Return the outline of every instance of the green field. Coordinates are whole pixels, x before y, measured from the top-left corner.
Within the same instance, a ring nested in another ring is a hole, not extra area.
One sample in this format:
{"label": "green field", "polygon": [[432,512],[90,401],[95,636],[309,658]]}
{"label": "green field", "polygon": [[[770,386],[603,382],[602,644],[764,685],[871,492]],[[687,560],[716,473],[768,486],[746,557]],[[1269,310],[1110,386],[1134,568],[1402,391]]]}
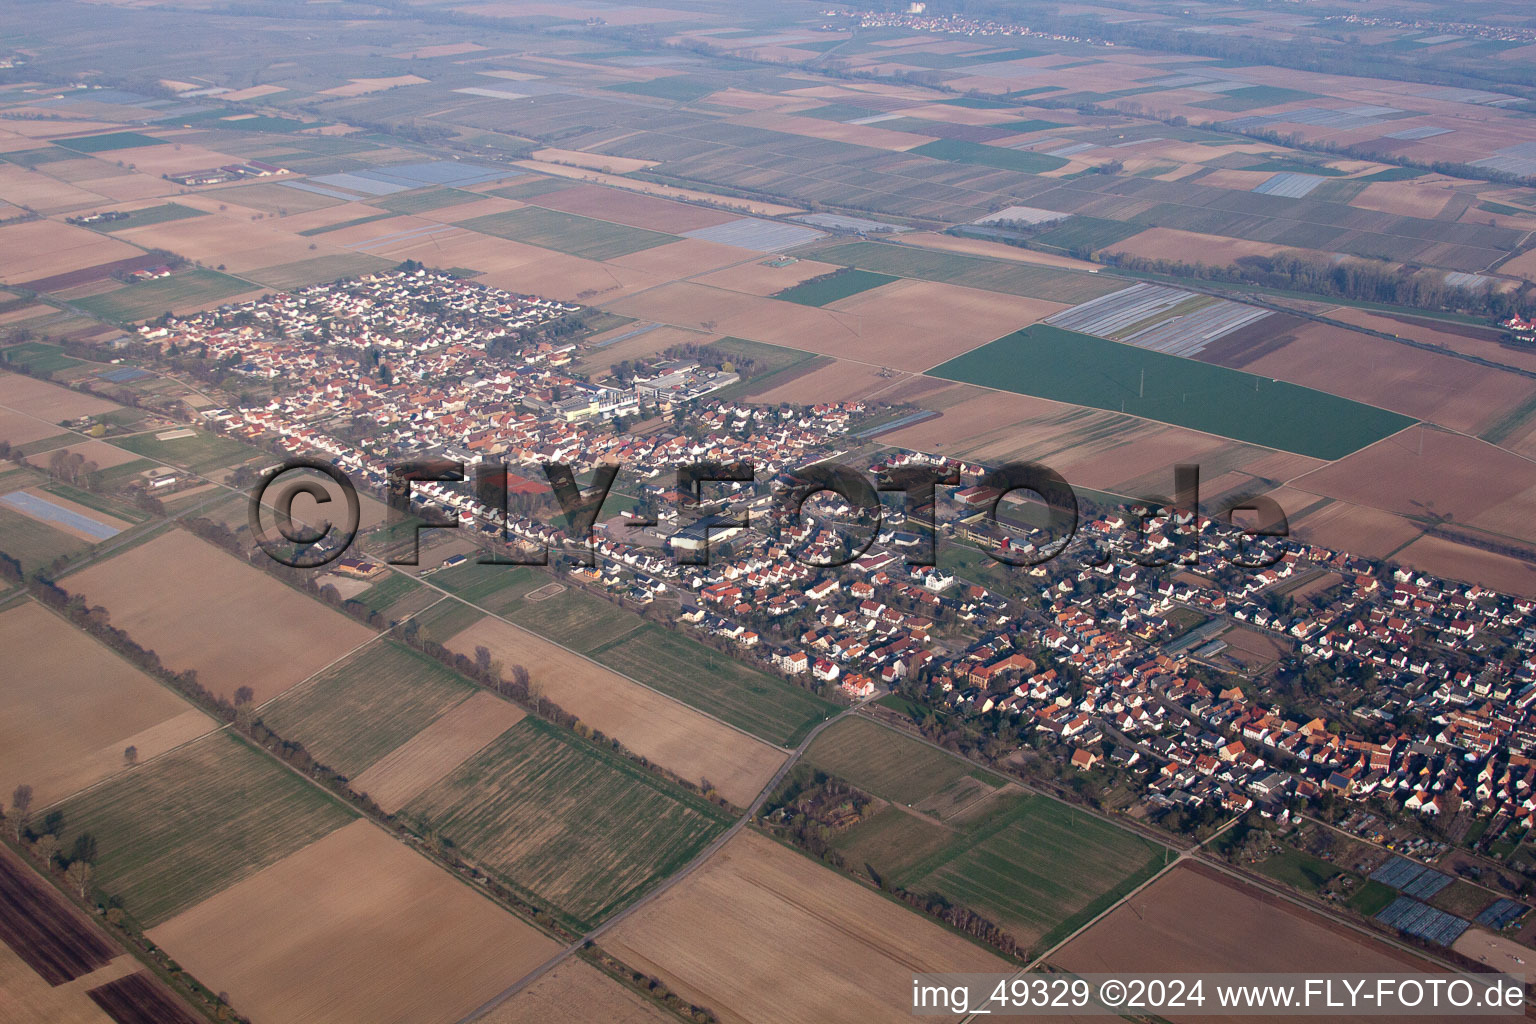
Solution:
{"label": "green field", "polygon": [[544,177],[533,177],[511,185],[491,190],[485,194],[517,200],[524,200],[573,187],[576,183],[565,179]]}
{"label": "green field", "polygon": [[1348,172],[1317,163],[1279,158],[1268,158],[1257,163],[1246,165],[1241,170],[1260,171],[1275,173],[1303,173],[1324,176],[1345,176]]}
{"label": "green field", "polygon": [[679,634],[649,624],[623,637],[619,642],[592,650],[589,655],[595,660],[675,698],[778,745],[791,745],[838,707],[802,688],[769,676]]}
{"label": "green field", "polygon": [[19,560],[25,573],[45,567],[59,556],[72,557],[88,550],[92,544],[4,506],[0,506],[0,550]]}
{"label": "green field", "polygon": [[226,732],[216,732],[64,803],[63,849],[68,849],[78,833],[91,832],[99,845],[94,884],[123,900],[125,908],[145,927],[160,923],[348,823],[354,813],[298,774]]}
{"label": "green field", "polygon": [[459,222],[458,226],[485,234],[542,247],[588,259],[602,260],[630,254],[677,240],[676,236],[530,206],[521,209],[478,217]]}
{"label": "green field", "polygon": [[114,445],[160,463],[180,466],[200,475],[206,475],[217,469],[232,466],[251,458],[259,453],[234,439],[199,431],[194,436],[173,438],[165,441],[158,440],[155,432],[151,432],[112,439]]}
{"label": "green field", "polygon": [[1083,249],[1096,250],[1112,245],[1142,231],[1142,225],[1086,216],[1072,216],[1059,226],[1045,231],[1034,237],[1037,243],[1070,251]]}
{"label": "green field", "polygon": [[257,289],[251,283],[211,270],[195,268],[166,277],[131,284],[103,293],[71,300],[71,304],[104,319],[125,322],[148,319],[180,306],[211,304],[221,299]]}
{"label": "green field", "polygon": [[1003,293],[1075,304],[1115,291],[1123,282],[1104,276],[1051,267],[922,249],[915,246],[865,241],[832,246],[814,253],[813,258],[821,262],[839,263],[882,274],[955,284]]}
{"label": "green field", "polygon": [[1029,174],[1053,170],[1064,166],[1068,163],[1066,159],[1045,154],[1011,149],[954,139],[941,139],[910,149],[908,153],[950,162],[993,167]]}
{"label": "green field", "polygon": [[413,192],[372,200],[370,204],[400,214],[410,214],[430,211],[483,199],[482,195],[451,188],[439,188],[421,192]]}
{"label": "green field", "polygon": [[444,643],[485,616],[483,612],[459,600],[449,599],[437,603],[410,618],[418,625],[423,635],[440,643]]}
{"label": "green field", "polygon": [[1038,119],[1015,121],[1005,122],[992,126],[1001,129],[1018,133],[1029,133],[1061,128],[1072,127],[1066,124]]}
{"label": "green field", "polygon": [[388,219],[396,215],[392,213],[377,213],[333,224],[325,225],[296,232],[301,237],[309,237],[358,226],[375,221]]}
{"label": "green field", "polygon": [[261,712],[263,721],[285,739],[300,741],[319,762],[353,778],[476,691],[473,685],[426,656],[393,641],[376,642],[296,692],[285,693]]}
{"label": "green field", "polygon": [[1107,908],[1162,867],[1167,855],[1165,848],[1095,816],[1042,796],[1019,796],[1008,799],[989,816],[943,850],[910,867],[895,879],[899,885],[918,891],[936,891],[994,921],[1037,949],[1047,948]]}
{"label": "green field", "polygon": [[[405,573],[389,572],[381,579],[352,599],[369,609],[389,618],[399,617],[394,614],[395,608],[402,608],[409,602],[423,594],[424,588]],[[439,596],[433,593],[432,598]]]}
{"label": "green field", "polygon": [[66,355],[60,347],[42,342],[30,341],[4,348],[0,353],[5,363],[27,368],[27,373],[49,375],[59,371],[82,365],[82,361]]}
{"label": "green field", "polygon": [[[644,622],[638,616],[596,596],[563,584],[543,571],[532,568],[501,565],[482,565],[471,562],[433,574],[433,582],[463,599],[504,617],[563,646],[585,653],[617,639],[641,626]],[[558,593],[538,601],[528,600],[526,595],[552,585],[566,587]]]}
{"label": "green field", "polygon": [[195,209],[172,202],[129,212],[126,218],[113,220],[99,226],[100,230],[107,232],[116,232],[171,221],[207,215],[205,211]]}
{"label": "green field", "polygon": [[964,811],[966,804],[983,797],[1005,784],[1006,780],[910,736],[863,717],[847,717],[824,731],[805,755],[812,764],[851,783],[872,795],[927,811],[946,819]]}
{"label": "green field", "polygon": [[1367,879],[1359,887],[1348,899],[1348,906],[1364,916],[1373,917],[1395,901],[1399,894],[1392,888],[1382,883]]}
{"label": "green field", "polygon": [[398,262],[364,253],[345,253],[318,257],[246,272],[246,276],[260,284],[279,289],[288,289],[386,271],[394,268]]}
{"label": "green field", "polygon": [[1320,459],[1335,460],[1413,424],[1412,418],[1307,388],[1193,360],[1175,357],[1038,323],[955,358],[929,371],[929,375],[1089,407],[1126,413]]}
{"label": "green field", "polygon": [[710,348],[737,357],[747,357],[753,360],[752,375],[712,394],[712,398],[719,400],[732,399],[742,395],[769,390],[782,381],[832,362],[830,358],[788,348],[728,337],[712,343]]}
{"label": "green field", "polygon": [[167,140],[155,138],[136,132],[126,131],[89,136],[54,140],[56,145],[82,153],[93,153],[148,146],[167,144]]}
{"label": "green field", "polygon": [[775,294],[773,298],[808,306],[819,307],[881,286],[898,279],[892,276],[851,268],[845,268],[828,275],[806,281]]}
{"label": "green field", "polygon": [[1298,101],[1319,98],[1317,94],[1298,90],[1274,86],[1258,85],[1222,92],[1218,98],[1193,104],[1202,109],[1237,112],[1268,107]]}
{"label": "green field", "polygon": [[543,721],[528,716],[412,803],[402,813],[426,820],[473,859],[517,888],[560,909],[569,923],[583,930],[611,915],[688,861],[727,825],[723,813],[706,802],[672,787],[627,760],[575,739]]}
{"label": "green field", "polygon": [[607,91],[647,96],[681,102],[690,102],[716,91],[718,87],[710,84],[693,81],[684,76],[676,76],[656,79],[646,82],[631,82],[605,86]]}

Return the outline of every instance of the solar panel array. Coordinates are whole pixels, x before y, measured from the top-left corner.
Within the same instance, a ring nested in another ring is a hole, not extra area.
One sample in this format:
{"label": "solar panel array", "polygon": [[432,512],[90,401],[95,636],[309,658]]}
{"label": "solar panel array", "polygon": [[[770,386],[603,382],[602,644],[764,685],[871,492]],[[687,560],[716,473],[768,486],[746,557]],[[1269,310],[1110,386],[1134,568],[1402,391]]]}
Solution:
{"label": "solar panel array", "polygon": [[1505,898],[1500,898],[1476,916],[1475,922],[1496,931],[1501,930],[1525,913],[1528,908],[1523,903]]}
{"label": "solar panel array", "polygon": [[1427,900],[1453,882],[1450,876],[1404,857],[1394,857],[1371,874],[1371,879],[1380,882],[1411,896]]}
{"label": "solar panel array", "polygon": [[1468,921],[1432,907],[1406,896],[1401,896],[1377,916],[1378,920],[1398,930],[1432,943],[1449,947],[1470,925]]}

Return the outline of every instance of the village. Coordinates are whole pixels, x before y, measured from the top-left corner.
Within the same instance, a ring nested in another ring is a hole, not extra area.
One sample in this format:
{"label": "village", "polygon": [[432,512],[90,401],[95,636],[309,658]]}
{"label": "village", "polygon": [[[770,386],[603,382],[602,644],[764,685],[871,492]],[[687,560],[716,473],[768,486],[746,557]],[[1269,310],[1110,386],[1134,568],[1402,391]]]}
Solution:
{"label": "village", "polygon": [[[387,485],[387,463],[410,454],[506,465],[510,493],[548,495],[538,465],[618,463],[637,505],[596,524],[596,541],[570,536],[546,514],[491,507],[462,485],[416,484],[411,500],[475,532],[485,546],[555,546],[572,581],[642,607],[660,601],[683,624],[753,664],[850,703],[894,692],[1015,748],[1034,745],[1091,779],[1108,772],[1135,784],[1142,814],[1191,822],[1255,809],[1280,822],[1321,800],[1370,801],[1417,820],[1463,816],[1482,847],[1530,828],[1536,809],[1536,635],[1532,602],[1379,564],[1328,548],[1251,536],[1218,518],[1144,506],[1092,509],[1069,542],[1041,536],[1021,502],[982,485],[985,467],[918,452],[886,449],[866,466],[873,473],[921,465],[955,473],[960,483],[938,489],[930,527],[940,540],[1018,563],[1008,593],[914,558],[930,523],[888,506],[870,544],[850,563],[831,569],[850,534],[870,527],[846,501],[822,494],[796,519],[778,515],[771,484],[799,468],[845,455],[851,430],[874,412],[858,402],[780,409],[708,397],[738,378],[689,360],[662,360],[623,388],[584,380],[567,371],[583,340],[561,328],[580,306],[498,291],[418,267],[146,325],[140,336],[165,353],[188,352],[282,386],[264,406],[204,413],[216,429],[295,454],[319,455],[379,492]],[[757,483],[722,485],[694,523],[679,517],[674,466],[699,460],[752,463]],[[1273,639],[1288,655],[1258,674],[1221,657],[1229,628]],[[615,430],[627,417],[645,430]]]}

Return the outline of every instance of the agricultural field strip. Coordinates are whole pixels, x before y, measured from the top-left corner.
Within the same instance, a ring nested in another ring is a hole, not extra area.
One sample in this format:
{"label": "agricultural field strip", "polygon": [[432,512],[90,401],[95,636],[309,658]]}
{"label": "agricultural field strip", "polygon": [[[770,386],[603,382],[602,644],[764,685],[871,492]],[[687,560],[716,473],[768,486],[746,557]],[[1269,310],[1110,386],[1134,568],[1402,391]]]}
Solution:
{"label": "agricultural field strip", "polygon": [[1048,324],[1173,355],[1191,356],[1203,350],[1209,343],[1272,314],[1269,310],[1174,287],[1141,282],[1123,290],[1087,301],[1044,320]]}
{"label": "agricultural field strip", "polygon": [[[694,707],[661,690],[646,684],[619,669],[602,663],[553,639],[542,637],[548,642],[553,644],[602,671],[615,673],[625,679],[691,711],[702,715],[741,734],[754,742],[767,742],[743,729],[715,715],[706,709]],[[437,584],[427,577],[412,577],[416,582],[481,613],[521,630],[533,632],[515,621],[476,602],[465,598]],[[402,570],[392,568],[396,573]],[[633,635],[631,631],[626,637]]]}
{"label": "agricultural field strip", "polygon": [[765,803],[794,766],[824,730],[847,716],[857,713],[876,697],[870,696],[813,727],[770,779],[746,811],[686,864],[660,881],[652,890],[589,931],[504,991],[462,1019],[458,1024],[468,1024],[488,1014],[563,962],[567,957],[599,939],[603,935],[673,888],[702,866],[755,818]]}
{"label": "agricultural field strip", "polygon": [[[276,695],[259,705],[254,705],[253,710],[260,711],[278,699],[311,684],[318,678],[375,642],[383,639],[393,630],[393,626],[364,641],[282,693]],[[211,735],[230,729],[234,723],[225,723],[210,732],[194,738],[138,763],[135,768],[142,768],[175,754]],[[83,788],[68,796],[39,810],[47,810],[96,790],[121,778],[129,770],[125,770]],[[186,515],[223,496],[219,495],[178,515]],[[26,595],[18,593],[15,597],[22,597]],[[83,564],[75,568],[85,568]]]}

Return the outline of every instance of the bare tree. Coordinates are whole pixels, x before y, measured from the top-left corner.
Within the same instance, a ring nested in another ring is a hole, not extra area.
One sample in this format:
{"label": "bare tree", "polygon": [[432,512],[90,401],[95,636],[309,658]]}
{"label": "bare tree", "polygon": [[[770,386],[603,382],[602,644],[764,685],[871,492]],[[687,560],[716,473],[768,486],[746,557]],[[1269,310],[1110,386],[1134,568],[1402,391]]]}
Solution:
{"label": "bare tree", "polygon": [[124,761],[126,766],[131,767],[137,764],[138,758],[138,752],[136,746],[130,745],[124,749]]}
{"label": "bare tree", "polygon": [[16,839],[20,841],[28,819],[33,800],[33,791],[31,786],[23,784],[17,786],[12,795],[12,813],[15,819]]}
{"label": "bare tree", "polygon": [[33,845],[34,852],[45,868],[50,867],[54,856],[57,852],[59,844],[57,837],[50,833],[44,833]]}
{"label": "bare tree", "polygon": [[234,703],[236,707],[252,703],[254,699],[254,690],[249,685],[238,687],[234,694]]}
{"label": "bare tree", "polygon": [[86,897],[90,880],[92,875],[92,868],[89,862],[81,860],[71,862],[66,872],[66,876],[73,886],[78,887],[79,895],[82,900]]}

